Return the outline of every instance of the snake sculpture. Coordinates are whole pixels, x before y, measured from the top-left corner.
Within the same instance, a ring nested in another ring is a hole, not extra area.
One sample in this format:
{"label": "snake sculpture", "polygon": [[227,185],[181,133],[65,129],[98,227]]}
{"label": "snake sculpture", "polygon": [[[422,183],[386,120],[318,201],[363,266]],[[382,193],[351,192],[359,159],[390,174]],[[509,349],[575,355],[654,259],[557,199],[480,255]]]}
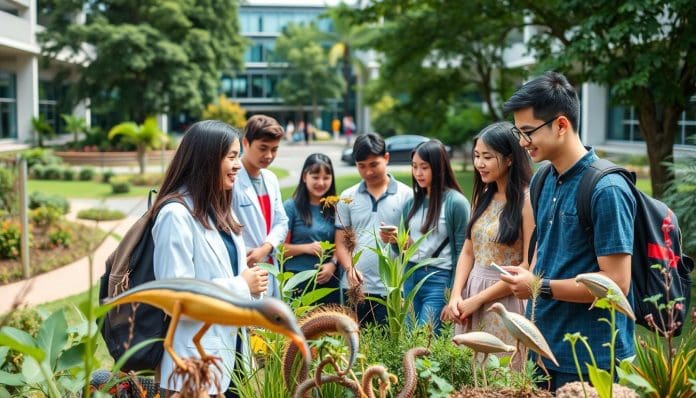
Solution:
{"label": "snake sculpture", "polygon": [[[323,374],[324,367],[330,364],[339,372],[339,368],[332,357],[328,356],[317,366],[315,377],[311,379],[304,380],[298,387],[293,398],[309,398],[309,393],[312,389],[317,388],[324,384],[331,383],[336,383],[350,389],[356,397],[367,398],[375,398],[372,386],[373,379],[377,377],[380,395],[382,398],[386,396],[386,392],[390,387],[392,383],[396,381],[396,377],[388,372],[387,369],[380,365],[374,365],[367,368],[363,374],[362,380],[360,385],[355,381],[347,378],[345,374]],[[395,398],[414,398],[418,380],[415,363],[415,358],[431,354],[428,349],[421,347],[417,347],[409,350],[404,356],[402,363],[404,370],[404,385],[402,391]]]}
{"label": "snake sculpture", "polygon": [[[337,368],[337,375],[345,375],[352,367],[355,362],[359,348],[359,326],[352,316],[344,308],[337,306],[324,306],[324,307],[314,310],[298,321],[299,326],[301,331],[307,340],[313,340],[325,335],[338,333],[342,335],[348,345],[349,351],[349,356],[347,366],[342,370]],[[288,345],[282,357],[282,368],[284,380],[287,387],[291,389],[306,380],[308,375],[308,369],[307,364],[303,361],[298,375],[293,378],[293,366],[298,355],[299,351],[297,345]]]}

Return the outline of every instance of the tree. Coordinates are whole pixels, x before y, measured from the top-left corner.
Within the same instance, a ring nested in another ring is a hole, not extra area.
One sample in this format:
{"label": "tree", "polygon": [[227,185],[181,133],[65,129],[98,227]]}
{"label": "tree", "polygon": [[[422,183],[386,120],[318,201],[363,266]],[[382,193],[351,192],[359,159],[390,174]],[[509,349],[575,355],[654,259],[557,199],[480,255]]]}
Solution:
{"label": "tree", "polygon": [[665,188],[674,178],[674,173],[665,163],[672,160],[677,124],[691,97],[696,95],[696,7],[691,0],[635,0],[618,4],[599,0],[554,0],[541,2],[530,0],[523,0],[518,3],[522,8],[518,12],[532,15],[531,24],[539,26],[541,33],[530,42],[542,69],[554,69],[567,73],[574,81],[593,82],[610,87],[613,100],[620,104],[635,107],[639,121],[639,130],[645,140],[649,159],[653,196],[662,197]]}
{"label": "tree", "polygon": [[136,146],[139,166],[139,173],[144,176],[147,162],[146,155],[148,150],[157,148],[165,142],[167,135],[160,130],[155,117],[148,117],[142,125],[138,125],[133,122],[126,122],[118,124],[111,129],[108,134],[109,140],[121,135],[124,140]]}
{"label": "tree", "polygon": [[35,136],[35,141],[39,147],[43,148],[43,141],[45,137],[53,137],[55,133],[52,124],[48,123],[43,114],[40,114],[36,117],[32,117],[31,120],[32,128],[34,132]]}
{"label": "tree", "polygon": [[284,72],[277,86],[278,92],[287,103],[300,106],[303,113],[305,104],[312,104],[313,121],[319,118],[319,105],[329,98],[339,98],[345,83],[329,65],[325,51],[318,41],[320,36],[318,29],[313,25],[305,26],[289,24],[284,30],[281,36],[276,40],[275,53],[280,66],[284,67]]}
{"label": "tree", "polygon": [[223,95],[220,95],[217,102],[209,104],[203,111],[202,115],[204,119],[213,119],[222,121],[234,127],[241,129],[246,125],[246,111],[242,108],[238,102],[234,102]]}
{"label": "tree", "polygon": [[[44,56],[54,60],[59,54],[69,54],[72,61],[85,66],[76,77],[75,92],[77,99],[89,98],[94,110],[107,112],[123,119],[142,122],[146,116],[167,112],[187,111],[196,114],[216,97],[222,71],[242,66],[243,40],[239,33],[237,13],[238,4],[236,0],[205,0],[196,2],[180,0],[160,1],[150,0],[92,1],[52,0],[50,19],[44,32],[38,34]],[[86,19],[85,24],[75,23],[71,19],[84,7]]]}
{"label": "tree", "polygon": [[79,140],[79,133],[87,133],[88,129],[87,123],[85,118],[69,114],[62,114],[61,116],[65,124],[64,128],[67,133],[73,133],[73,146],[77,147]]}
{"label": "tree", "polygon": [[417,2],[406,0],[391,1],[373,1],[366,7],[344,13],[346,17],[358,24],[367,23],[380,32],[368,43],[369,48],[375,49],[382,55],[379,81],[368,90],[378,94],[372,97],[368,91],[368,101],[377,102],[385,93],[396,99],[393,109],[397,119],[414,121],[409,127],[411,131],[415,130],[437,136],[443,131],[449,114],[485,104],[488,120],[500,120],[503,116],[500,110],[500,98],[509,94],[524,72],[506,67],[502,56],[509,34],[522,25],[522,17],[508,12],[502,4],[484,0],[458,1]]}

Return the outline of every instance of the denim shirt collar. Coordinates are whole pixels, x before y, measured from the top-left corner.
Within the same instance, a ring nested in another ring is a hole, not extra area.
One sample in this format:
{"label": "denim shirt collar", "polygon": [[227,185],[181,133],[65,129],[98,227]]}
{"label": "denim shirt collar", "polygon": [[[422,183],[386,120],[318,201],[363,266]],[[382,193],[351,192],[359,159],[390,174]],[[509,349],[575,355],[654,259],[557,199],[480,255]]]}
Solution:
{"label": "denim shirt collar", "polygon": [[554,166],[552,169],[552,171],[557,180],[562,181],[568,180],[581,173],[594,162],[597,158],[595,151],[592,147],[586,146],[585,147],[588,151],[584,156],[579,159],[576,163],[563,173],[560,176]]}

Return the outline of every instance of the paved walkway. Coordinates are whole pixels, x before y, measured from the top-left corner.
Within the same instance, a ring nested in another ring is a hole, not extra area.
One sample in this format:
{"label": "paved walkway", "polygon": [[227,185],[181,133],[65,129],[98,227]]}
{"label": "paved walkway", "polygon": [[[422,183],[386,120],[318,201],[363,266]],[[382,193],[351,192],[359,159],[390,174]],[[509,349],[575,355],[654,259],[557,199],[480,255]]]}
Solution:
{"label": "paved walkway", "polygon": [[[49,272],[35,276],[29,280],[14,283],[0,287],[0,314],[4,314],[16,306],[29,307],[81,293],[90,287],[90,265],[86,257],[71,264]],[[274,167],[288,170],[291,174],[280,181],[281,187],[294,186],[299,180],[300,169],[307,155],[314,152],[325,153],[331,157],[337,175],[356,174],[355,166],[348,166],[339,159],[343,147],[335,144],[323,144],[317,143],[308,146],[302,145],[292,145],[281,147],[281,154],[274,163]],[[101,206],[122,211],[129,216],[119,221],[99,223],[99,227],[106,231],[111,231],[122,237],[129,228],[145,211],[147,207],[146,198],[115,198],[102,200],[98,199],[71,199],[71,212],[65,217],[74,220],[78,211],[85,208]],[[92,283],[97,283],[105,268],[105,261],[119,243],[113,236],[108,236],[95,252],[91,271]],[[410,166],[404,165],[390,166],[391,170],[408,170]]]}

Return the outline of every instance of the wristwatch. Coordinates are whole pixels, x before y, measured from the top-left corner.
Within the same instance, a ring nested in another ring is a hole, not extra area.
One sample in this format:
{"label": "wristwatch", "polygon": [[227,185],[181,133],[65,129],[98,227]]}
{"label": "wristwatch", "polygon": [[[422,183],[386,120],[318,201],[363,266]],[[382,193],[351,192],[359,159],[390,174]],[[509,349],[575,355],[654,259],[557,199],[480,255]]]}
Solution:
{"label": "wristwatch", "polygon": [[547,278],[543,278],[541,284],[540,292],[540,296],[545,299],[551,299],[554,297],[553,296],[550,283],[550,279]]}

